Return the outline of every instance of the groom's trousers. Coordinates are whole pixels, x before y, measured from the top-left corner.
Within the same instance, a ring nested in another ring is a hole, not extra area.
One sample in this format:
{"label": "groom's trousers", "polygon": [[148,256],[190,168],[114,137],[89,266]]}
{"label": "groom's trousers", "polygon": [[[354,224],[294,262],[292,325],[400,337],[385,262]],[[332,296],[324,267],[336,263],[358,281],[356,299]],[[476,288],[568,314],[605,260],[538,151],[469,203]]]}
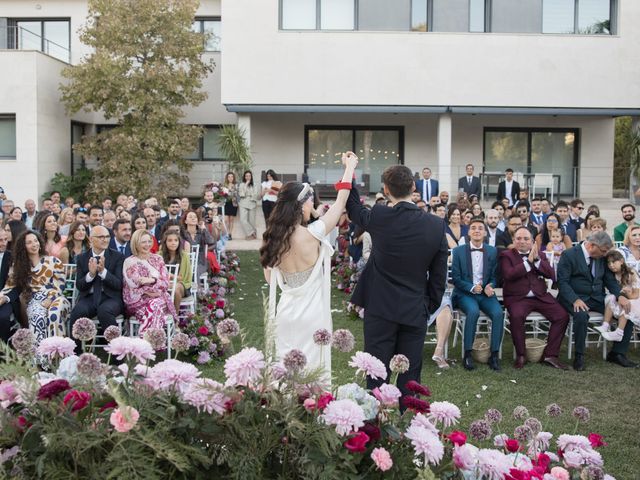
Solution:
{"label": "groom's trousers", "polygon": [[[422,356],[427,326],[427,320],[426,315],[422,326],[405,325],[390,321],[370,314],[365,309],[364,328],[364,335],[365,351],[382,361],[387,368],[387,381],[390,381],[389,363],[392,357],[397,354],[403,354],[409,359],[410,365],[409,370],[398,377],[397,386],[404,395],[413,395],[404,387],[408,381],[413,380],[420,382],[420,377],[422,365]],[[367,378],[367,388],[372,389],[381,385],[386,381]]]}

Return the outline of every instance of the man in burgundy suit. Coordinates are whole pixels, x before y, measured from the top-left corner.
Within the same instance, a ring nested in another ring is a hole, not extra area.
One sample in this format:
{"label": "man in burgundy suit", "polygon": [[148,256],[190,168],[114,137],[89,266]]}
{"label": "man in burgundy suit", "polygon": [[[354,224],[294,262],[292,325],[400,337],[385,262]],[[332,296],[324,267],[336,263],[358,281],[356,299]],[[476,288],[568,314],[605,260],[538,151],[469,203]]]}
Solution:
{"label": "man in burgundy suit", "polygon": [[567,312],[548,291],[544,278],[555,280],[554,270],[544,254],[540,255],[529,230],[525,227],[521,227],[516,230],[514,237],[514,248],[503,251],[500,255],[499,262],[504,282],[503,289],[504,304],[508,311],[511,328],[511,333],[516,353],[515,369],[523,368],[525,361],[525,319],[533,311],[538,312],[550,321],[550,330],[548,336],[547,345],[543,354],[543,362],[555,368],[564,369],[569,368],[558,360],[559,351],[569,320]]}

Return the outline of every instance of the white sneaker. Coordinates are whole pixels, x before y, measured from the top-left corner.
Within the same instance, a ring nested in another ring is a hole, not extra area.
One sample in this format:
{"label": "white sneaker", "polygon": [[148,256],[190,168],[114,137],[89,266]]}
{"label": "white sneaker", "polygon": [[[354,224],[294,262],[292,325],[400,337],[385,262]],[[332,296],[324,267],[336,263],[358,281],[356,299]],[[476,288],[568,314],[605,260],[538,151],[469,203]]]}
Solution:
{"label": "white sneaker", "polygon": [[609,332],[610,325],[608,323],[604,323],[601,325],[595,326],[594,329],[598,331],[600,333],[604,335],[607,332]]}
{"label": "white sneaker", "polygon": [[621,341],[623,337],[623,333],[622,331],[617,329],[618,330],[616,330],[612,332],[606,332],[602,333],[602,337],[609,341],[614,342],[619,342]]}

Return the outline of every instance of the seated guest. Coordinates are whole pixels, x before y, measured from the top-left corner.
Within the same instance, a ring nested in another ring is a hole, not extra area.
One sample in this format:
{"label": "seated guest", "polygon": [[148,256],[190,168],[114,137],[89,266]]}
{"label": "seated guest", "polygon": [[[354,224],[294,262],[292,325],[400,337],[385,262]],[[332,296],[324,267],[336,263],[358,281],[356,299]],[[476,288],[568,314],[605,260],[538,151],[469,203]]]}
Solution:
{"label": "seated guest", "polygon": [[618,248],[618,251],[622,254],[626,264],[640,275],[640,225],[634,225],[627,229],[625,233],[622,247]]}
{"label": "seated guest", "polygon": [[97,316],[102,330],[117,324],[116,317],[123,313],[124,307],[122,299],[123,277],[123,267],[124,257],[118,252],[108,249],[110,237],[108,230],[102,226],[93,226],[90,235],[91,249],[80,255],[77,261],[77,268],[76,287],[79,293],[79,298],[71,313],[71,325],[80,317],[90,318]]}
{"label": "seated guest", "polygon": [[111,231],[115,222],[117,219],[115,212],[111,210],[109,210],[104,212],[102,225],[106,227],[107,229]]}
{"label": "seated guest", "polygon": [[445,229],[448,246],[449,249],[453,249],[459,245],[460,240],[466,236],[468,232],[468,227],[461,224],[461,214],[460,210],[456,204],[451,204],[447,212],[447,224]]}
{"label": "seated guest", "polygon": [[496,198],[499,202],[506,198],[511,206],[519,199],[520,187],[519,183],[513,180],[513,171],[510,167],[505,170],[505,180],[501,181],[498,186],[498,190]]}
{"label": "seated guest", "polygon": [[[621,294],[621,289],[613,274],[605,264],[603,257],[613,246],[611,239],[605,232],[597,232],[591,234],[583,243],[575,246],[563,253],[560,259],[557,276],[559,292],[558,299],[561,304],[573,318],[573,330],[575,338],[575,358],[573,366],[575,370],[580,371],[585,370],[584,359],[584,353],[589,320],[588,312],[593,311],[603,314],[605,310],[605,287],[616,297],[619,304],[625,309],[630,308],[629,300]],[[636,366],[625,357],[634,325],[630,321],[626,326],[622,342],[616,342],[606,360],[627,367]]]}
{"label": "seated guest", "polygon": [[442,204],[440,204],[436,206],[436,208],[431,212],[435,215],[445,220],[446,218],[447,211],[446,210],[446,205]]}
{"label": "seated guest", "polygon": [[442,191],[439,196],[440,198],[441,204],[447,206],[449,202],[449,192],[447,191]]}
{"label": "seated guest", "polygon": [[[134,232],[140,230],[148,231],[148,222],[146,216],[138,212],[134,218],[132,223]],[[155,236],[152,234],[152,241],[153,245],[152,246],[151,253],[158,253],[159,246]]]}
{"label": "seated guest", "polygon": [[567,313],[551,294],[547,292],[547,286],[544,277],[555,281],[555,271],[548,261],[545,255],[540,255],[537,246],[533,243],[530,231],[524,227],[519,227],[515,234],[514,248],[503,251],[500,255],[500,270],[504,281],[503,290],[504,304],[508,311],[512,337],[516,353],[514,368],[518,369],[522,368],[526,362],[525,355],[525,320],[531,312],[536,311],[543,315],[551,324],[546,347],[543,356],[543,362],[556,368],[567,369],[558,359],[560,349],[569,318]]}
{"label": "seated guest", "polygon": [[13,220],[9,220],[6,224],[4,230],[8,236],[8,243],[7,250],[12,251],[13,240],[18,238],[21,234],[28,230],[24,222],[20,221]]}
{"label": "seated guest", "polygon": [[185,235],[180,220],[170,219],[163,223],[161,230],[161,238],[163,238],[166,233],[170,232],[178,234],[181,239],[181,243],[182,249],[189,253],[190,251],[190,244],[187,240]]}
{"label": "seated guest", "polygon": [[171,284],[165,264],[161,256],[150,252],[153,245],[152,236],[147,230],[136,230],[133,234],[131,240],[132,255],[124,261],[123,272],[124,281],[123,296],[128,315],[134,315],[140,326],[139,331],[141,337],[148,328],[165,328],[165,316],[170,315],[175,317],[176,313],[169,289]]}
{"label": "seated guest", "polygon": [[[462,225],[467,227],[468,228],[473,218],[473,213],[469,210],[465,210],[461,215],[461,219]],[[465,239],[464,235],[460,240],[458,244],[460,245]]]}
{"label": "seated guest", "polygon": [[23,213],[21,208],[19,207],[13,207],[10,211],[9,215],[9,219],[20,221],[22,221],[22,219]]}
{"label": "seated guest", "polygon": [[494,209],[489,209],[486,213],[485,221],[487,234],[485,239],[485,243],[495,247],[497,239],[498,234],[501,233],[498,227],[499,216],[497,211]]}
{"label": "seated guest", "polygon": [[570,203],[571,210],[570,211],[570,221],[575,225],[576,231],[580,229],[584,225],[584,220],[581,216],[584,211],[584,202],[580,199],[573,199]]}
{"label": "seated guest", "polygon": [[416,206],[422,210],[429,213],[430,209],[429,207],[424,200],[418,200],[420,201],[416,202]]}
{"label": "seated guest", "polygon": [[413,191],[411,194],[411,200],[414,204],[421,200],[421,195],[419,191]]}
{"label": "seated guest", "polygon": [[60,254],[60,258],[64,264],[77,264],[79,256],[86,252],[90,249],[90,244],[85,225],[79,222],[74,222],[69,229],[69,235],[67,238],[66,246],[62,250]]}
{"label": "seated guest", "polygon": [[[520,203],[526,203],[529,208],[529,192],[527,188],[523,186],[520,191],[519,197],[517,201],[512,207],[516,210]],[[510,205],[506,205],[507,207]]]}
{"label": "seated guest", "polygon": [[23,212],[23,216],[22,220],[29,230],[33,228],[33,222],[37,214],[36,205],[35,201],[31,199],[27,199],[25,202],[25,212]]}
{"label": "seated guest", "polygon": [[470,210],[472,214],[472,218],[475,217],[480,217],[484,219],[485,215],[481,206],[479,203],[473,203],[470,208]]}
{"label": "seated guest", "polygon": [[440,197],[438,196],[433,196],[429,201],[429,203],[430,209],[434,209],[439,205],[441,204]]}
{"label": "seated guest", "polygon": [[516,213],[520,218],[522,222],[522,226],[528,228],[531,233],[534,239],[539,233],[537,225],[532,222],[530,214],[530,206],[528,202],[524,201],[520,201],[515,209]]}
{"label": "seated guest", "polygon": [[634,205],[628,203],[621,206],[622,217],[624,221],[618,225],[614,229],[614,241],[619,242],[624,241],[626,231],[629,227],[639,225],[635,220],[635,214],[636,210]]}
{"label": "seated guest", "polygon": [[566,235],[560,225],[560,217],[554,213],[548,216],[542,226],[540,233],[535,236],[535,241],[538,251],[543,251],[547,250],[547,245],[550,241],[550,236],[553,231],[560,231],[562,242],[567,249],[572,247],[572,242],[568,235]]}
{"label": "seated guest", "polygon": [[13,264],[6,284],[1,294],[5,296],[4,303],[17,301],[19,294],[21,304],[26,306],[26,314],[30,328],[35,336],[37,345],[45,338],[52,336],[63,336],[65,332],[65,325],[69,309],[69,304],[63,293],[65,285],[64,267],[60,260],[52,256],[45,256],[45,243],[43,238],[38,232],[28,231],[18,237],[12,250]]}
{"label": "seated guest", "polygon": [[57,221],[55,215],[49,212],[43,212],[43,214],[39,215],[35,222],[35,228],[42,236],[45,240],[45,249],[46,255],[54,256],[54,257],[59,258],[62,250],[66,245],[66,236],[60,236]]}
{"label": "seated guest", "polygon": [[569,214],[569,207],[567,203],[563,201],[559,201],[556,206],[555,212],[556,212],[560,219],[560,225],[563,229],[565,233],[569,236],[572,242],[577,242],[577,223],[571,221]]}
{"label": "seated guest", "polygon": [[90,205],[87,209],[88,214],[89,230],[89,234],[93,227],[100,226],[102,225],[104,213],[102,206],[98,205]]}
{"label": "seated guest", "polygon": [[471,370],[475,368],[471,355],[472,348],[476,333],[477,322],[481,311],[488,315],[491,320],[491,356],[489,360],[489,367],[493,370],[500,370],[498,355],[503,335],[504,317],[502,309],[495,295],[496,279],[497,249],[482,242],[485,235],[485,226],[483,220],[475,217],[471,222],[469,232],[470,243],[455,248],[452,253],[453,304],[462,310],[466,316],[464,328],[464,357],[463,364],[465,369]]}
{"label": "seated guest", "polygon": [[495,210],[498,214],[498,224],[497,228],[501,231],[504,231],[506,228],[506,220],[505,211],[504,205],[500,201],[496,201],[491,205],[491,209]]}
{"label": "seated guest", "polygon": [[192,284],[191,265],[189,253],[183,249],[183,241],[179,233],[173,231],[169,231],[164,234],[160,247],[160,254],[163,258],[165,265],[179,265],[178,276],[174,298],[174,304],[176,311],[178,311],[182,300],[190,289]]}
{"label": "seated guest", "polygon": [[[17,299],[17,294],[14,299],[8,301],[4,296],[0,296],[0,339],[6,343],[8,342],[11,335],[12,324],[11,319],[11,315]],[[11,261],[11,252],[7,250],[8,240],[8,234],[4,230],[0,230],[0,289],[1,291],[4,287],[8,278]]]}
{"label": "seated guest", "polygon": [[69,230],[71,225],[75,220],[75,216],[74,212],[72,208],[66,208],[61,211],[58,221],[60,235],[69,236]]}
{"label": "seated guest", "polygon": [[436,324],[436,335],[437,333],[436,345],[432,359],[440,369],[449,368],[449,365],[446,360],[444,347],[447,343],[453,321],[452,307],[451,300],[451,296],[445,292],[442,299],[440,307],[432,314],[430,316],[428,323],[429,327],[434,321]]}
{"label": "seated guest", "polygon": [[132,255],[130,244],[130,241],[132,233],[131,223],[123,219],[117,219],[113,226],[113,235],[110,240],[109,244],[109,248],[118,252],[126,258]]}
{"label": "seated guest", "polygon": [[[216,242],[206,228],[204,223],[200,218],[196,211],[189,211],[184,214],[181,219],[184,233],[187,240],[191,246],[199,245],[198,266],[198,277],[208,270],[206,249],[214,247]],[[348,231],[348,221],[345,214],[346,227]]]}
{"label": "seated guest", "polygon": [[530,216],[531,222],[537,226],[539,231],[540,231],[547,217],[542,211],[542,206],[540,198],[536,197],[531,202],[531,211]]}
{"label": "seated guest", "polygon": [[553,211],[554,207],[551,203],[548,198],[543,198],[540,200],[541,210],[542,212],[545,217],[548,217]]}
{"label": "seated guest", "polygon": [[75,220],[88,226],[88,218],[89,218],[87,213],[88,211],[86,208],[82,207],[76,207],[75,209],[74,207]]}
{"label": "seated guest", "polygon": [[510,249],[514,247],[513,242],[513,237],[517,229],[523,226],[520,217],[517,215],[512,215],[507,222],[507,226],[506,230],[498,234],[496,242],[496,247],[499,253],[506,249]]}
{"label": "seated guest", "polygon": [[[598,218],[596,212],[588,212],[586,216],[585,215],[585,220],[581,229],[577,231],[577,241],[579,242],[584,240],[591,232],[591,224],[594,219]],[[606,231],[606,226],[604,230]]]}

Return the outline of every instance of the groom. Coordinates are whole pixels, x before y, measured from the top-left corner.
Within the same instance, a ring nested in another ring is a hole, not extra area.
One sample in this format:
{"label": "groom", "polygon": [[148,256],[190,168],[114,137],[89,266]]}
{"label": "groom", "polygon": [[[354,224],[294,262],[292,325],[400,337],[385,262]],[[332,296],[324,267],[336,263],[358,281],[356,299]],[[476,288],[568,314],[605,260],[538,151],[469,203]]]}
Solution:
{"label": "groom", "polygon": [[[370,233],[372,240],[372,252],[358,282],[351,302],[365,308],[364,327],[365,351],[380,359],[386,366],[389,375],[389,363],[394,354],[402,354],[409,358],[410,364],[409,370],[398,377],[398,386],[404,395],[410,394],[404,385],[410,380],[420,381],[422,355],[428,318],[439,306],[445,289],[448,250],[445,235],[445,225],[440,217],[426,213],[411,202],[411,194],[416,188],[411,170],[404,165],[392,165],[383,172],[384,193],[391,201],[390,206],[377,204],[370,210],[361,205],[359,195],[354,181],[346,206],[350,220]],[[367,378],[367,388],[375,388],[384,382]]]}

